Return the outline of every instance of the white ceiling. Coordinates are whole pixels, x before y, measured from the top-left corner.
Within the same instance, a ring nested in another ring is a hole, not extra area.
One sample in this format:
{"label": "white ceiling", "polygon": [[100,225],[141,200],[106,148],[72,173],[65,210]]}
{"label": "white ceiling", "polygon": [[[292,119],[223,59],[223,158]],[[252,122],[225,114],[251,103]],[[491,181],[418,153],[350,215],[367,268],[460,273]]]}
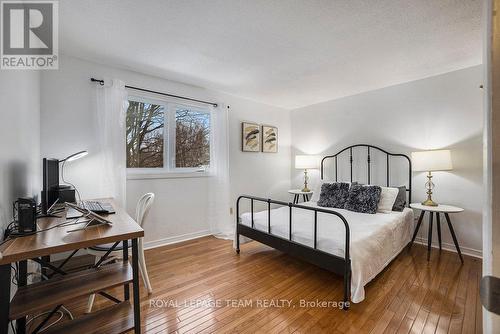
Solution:
{"label": "white ceiling", "polygon": [[176,1],[102,0],[60,0],[60,49],[62,53],[225,92],[288,109],[299,107],[480,64],[482,49],[481,21],[482,1],[478,0],[301,0],[252,0],[180,0]]}

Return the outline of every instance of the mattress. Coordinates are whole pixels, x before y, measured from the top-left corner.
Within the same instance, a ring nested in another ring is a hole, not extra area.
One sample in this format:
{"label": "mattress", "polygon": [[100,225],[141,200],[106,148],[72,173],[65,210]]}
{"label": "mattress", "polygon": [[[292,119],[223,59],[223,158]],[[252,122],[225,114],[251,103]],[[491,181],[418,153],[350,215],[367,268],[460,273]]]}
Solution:
{"label": "mattress", "polygon": [[[410,241],[413,228],[413,210],[406,208],[401,212],[382,213],[370,214],[358,213],[342,209],[321,208],[336,211],[344,216],[349,224],[351,236],[350,243],[351,268],[352,272],[351,281],[351,302],[358,303],[365,299],[364,287],[392,261]],[[339,256],[344,258],[345,240],[345,226],[337,216],[319,212],[317,228],[317,249]],[[292,241],[313,247],[314,219],[314,211],[293,208],[292,219]],[[289,207],[281,207],[271,210],[271,234],[288,239],[289,233]],[[254,228],[267,232],[267,211],[254,212]],[[251,226],[251,213],[243,213],[241,217],[241,223],[247,226]],[[319,208],[315,202],[306,202],[301,205]],[[245,238],[241,237],[243,243]]]}

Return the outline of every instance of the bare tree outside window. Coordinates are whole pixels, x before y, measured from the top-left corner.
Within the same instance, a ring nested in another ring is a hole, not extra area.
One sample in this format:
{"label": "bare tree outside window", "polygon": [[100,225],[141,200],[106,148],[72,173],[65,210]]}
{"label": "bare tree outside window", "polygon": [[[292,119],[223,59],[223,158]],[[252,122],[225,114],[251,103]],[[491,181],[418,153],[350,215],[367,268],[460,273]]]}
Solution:
{"label": "bare tree outside window", "polygon": [[210,164],[211,116],[209,111],[201,108],[167,103],[164,104],[140,98],[136,101],[133,97],[129,102],[126,120],[126,142],[127,168],[133,169],[156,168],[167,172],[179,169],[186,171],[195,171],[208,168]]}
{"label": "bare tree outside window", "polygon": [[176,120],[176,127],[175,168],[191,168],[208,167],[210,163],[210,114],[206,112],[202,112],[194,110],[188,108],[178,107],[175,114]]}
{"label": "bare tree outside window", "polygon": [[164,108],[162,105],[133,101],[129,101],[129,105],[126,117],[126,138],[127,142],[126,146],[127,152],[127,168],[162,168],[164,164],[164,140],[163,136],[164,128]]}

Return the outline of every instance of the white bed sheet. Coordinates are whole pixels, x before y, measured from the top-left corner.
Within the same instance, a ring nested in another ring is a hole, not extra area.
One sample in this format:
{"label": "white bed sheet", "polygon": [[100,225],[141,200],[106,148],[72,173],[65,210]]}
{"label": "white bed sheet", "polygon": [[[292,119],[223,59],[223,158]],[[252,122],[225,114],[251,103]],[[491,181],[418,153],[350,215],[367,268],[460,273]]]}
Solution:
{"label": "white bed sheet", "polygon": [[[350,249],[352,273],[351,282],[351,302],[358,303],[365,299],[364,287],[396,257],[410,240],[413,227],[413,210],[405,208],[403,212],[399,212],[368,214],[358,213],[342,209],[322,208],[336,211],[344,216],[348,222],[350,229]],[[337,216],[324,213],[318,213],[317,248],[328,253],[344,257],[345,231],[344,224]],[[313,247],[314,211],[293,208],[292,241]],[[278,236],[288,239],[289,231],[289,207],[283,207],[271,210],[271,233]],[[267,211],[254,212],[254,227],[267,233]],[[251,226],[251,213],[245,213],[240,216],[243,225]],[[318,207],[315,202],[301,203],[307,206]],[[241,237],[242,242],[245,238]]]}

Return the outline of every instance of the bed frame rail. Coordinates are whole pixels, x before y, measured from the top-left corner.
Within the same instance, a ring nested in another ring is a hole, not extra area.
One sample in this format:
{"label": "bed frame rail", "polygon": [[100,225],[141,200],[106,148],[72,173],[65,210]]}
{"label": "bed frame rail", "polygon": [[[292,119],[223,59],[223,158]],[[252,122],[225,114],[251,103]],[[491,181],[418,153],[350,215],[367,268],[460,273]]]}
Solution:
{"label": "bed frame rail", "polygon": [[[351,288],[351,278],[350,243],[350,231],[348,222],[343,215],[337,212],[324,209],[286,202],[246,195],[242,195],[238,197],[236,205],[236,251],[239,255],[240,249],[240,234],[251,239],[262,243],[330,271],[342,276],[344,280],[344,308],[348,308]],[[317,249],[317,235],[318,213],[323,213],[337,216],[343,222],[345,229],[345,253],[343,258]],[[294,241],[292,237],[293,215],[293,208],[314,211],[314,218],[313,247],[308,246]],[[289,234],[287,239],[271,234],[271,204],[289,207]],[[255,228],[254,221],[254,201],[267,203],[267,231],[262,231]],[[240,223],[240,199],[246,199],[250,200],[251,215],[251,226],[247,226]]]}
{"label": "bed frame rail", "polygon": [[365,147],[367,150],[367,183],[371,185],[371,166],[373,162],[371,158],[371,150],[378,150],[386,155],[386,186],[389,187],[390,185],[390,164],[391,160],[390,157],[397,157],[405,159],[408,163],[408,185],[407,189],[408,195],[408,207],[411,202],[412,188],[412,166],[410,158],[406,154],[392,153],[387,151],[381,148],[371,145],[367,144],[355,144],[347,147],[337,152],[336,154],[323,157],[321,161],[321,179],[324,179],[324,164],[325,160],[330,159],[334,159],[335,177],[335,182],[338,182],[338,159],[340,154],[348,150],[349,152],[350,178],[349,182],[353,182],[353,161],[354,163],[353,154],[353,148]]}

